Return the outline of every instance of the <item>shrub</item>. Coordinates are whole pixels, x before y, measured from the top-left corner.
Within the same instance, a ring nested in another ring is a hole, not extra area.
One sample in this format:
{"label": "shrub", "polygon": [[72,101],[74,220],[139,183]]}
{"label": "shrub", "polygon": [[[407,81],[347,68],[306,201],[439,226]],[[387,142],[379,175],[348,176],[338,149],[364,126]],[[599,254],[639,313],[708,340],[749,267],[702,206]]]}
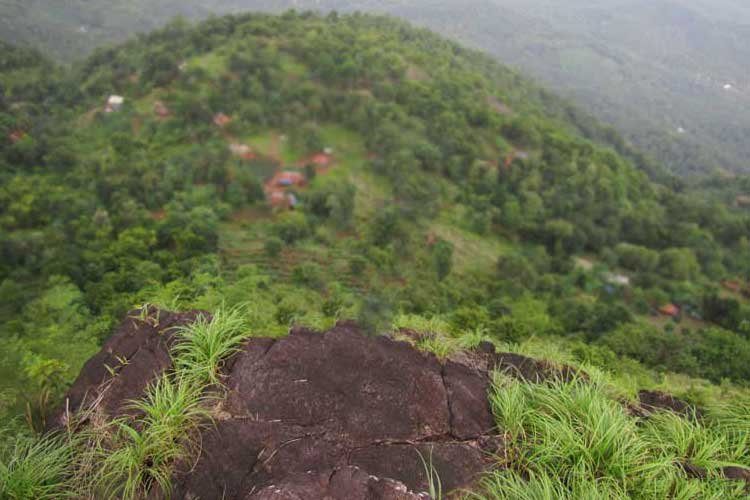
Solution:
{"label": "shrub", "polygon": [[177,330],[177,341],[173,349],[175,368],[180,377],[184,377],[195,381],[195,385],[200,386],[204,384],[219,384],[219,373],[223,359],[235,352],[239,349],[241,343],[247,336],[247,324],[241,308],[227,309],[223,307],[215,311],[211,321],[202,315],[193,323]]}

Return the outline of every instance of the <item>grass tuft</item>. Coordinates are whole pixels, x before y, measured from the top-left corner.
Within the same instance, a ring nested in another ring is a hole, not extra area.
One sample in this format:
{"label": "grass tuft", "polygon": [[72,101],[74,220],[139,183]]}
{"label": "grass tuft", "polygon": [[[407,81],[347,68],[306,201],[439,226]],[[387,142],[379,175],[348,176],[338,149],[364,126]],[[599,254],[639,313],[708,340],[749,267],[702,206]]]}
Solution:
{"label": "grass tuft", "polygon": [[14,445],[0,461],[0,498],[15,500],[35,499],[40,500],[67,498],[74,498],[75,481],[71,471],[75,460],[79,442],[76,438],[66,435],[56,435],[38,439],[26,437],[18,438]]}
{"label": "grass tuft", "polygon": [[220,384],[220,379],[219,375],[222,363],[225,358],[238,351],[242,342],[247,338],[247,322],[241,308],[228,309],[221,307],[214,314],[210,321],[202,315],[193,323],[178,330],[178,338],[173,350],[175,369],[183,377],[191,379],[197,384]]}
{"label": "grass tuft", "polygon": [[113,422],[114,431],[111,445],[100,448],[101,458],[101,470],[95,489],[102,491],[105,497],[138,498],[145,495],[156,485],[164,492],[170,491],[172,468],[175,462],[192,454],[197,448],[197,438],[201,425],[210,419],[202,391],[203,387],[186,378],[174,379],[168,375],[163,375],[150,385],[143,399],[132,403],[129,408],[143,414],[135,424],[130,418],[121,418]]}
{"label": "grass tuft", "polygon": [[[727,432],[718,432],[717,428],[667,412],[656,413],[644,424],[628,415],[620,402],[612,397],[601,376],[594,374],[588,379],[561,380],[538,384],[517,380],[495,373],[490,401],[498,426],[507,437],[504,457],[499,457],[501,467],[483,480],[486,496],[473,495],[473,498],[551,499],[608,498],[741,498],[743,486],[720,479],[719,471],[722,466],[731,464],[732,455]],[[707,469],[710,477],[705,480],[689,479],[680,464],[688,464]],[[738,416],[737,428],[746,425],[747,421]],[[737,443],[745,443],[743,438],[736,438]]]}

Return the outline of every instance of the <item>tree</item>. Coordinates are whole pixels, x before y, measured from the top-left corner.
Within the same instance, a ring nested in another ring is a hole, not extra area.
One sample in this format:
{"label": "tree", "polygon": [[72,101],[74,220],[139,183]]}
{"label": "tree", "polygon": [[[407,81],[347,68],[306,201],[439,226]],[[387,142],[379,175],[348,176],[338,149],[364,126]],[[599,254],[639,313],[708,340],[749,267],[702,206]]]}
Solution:
{"label": "tree", "polygon": [[618,262],[622,267],[636,272],[647,273],[655,272],[659,266],[660,256],[658,252],[641,246],[627,243],[620,243],[615,248],[615,252],[617,256]]}
{"label": "tree", "polygon": [[453,244],[439,237],[432,248],[434,263],[438,278],[441,281],[445,279],[451,272],[453,263],[453,255],[454,249]]}
{"label": "tree", "polygon": [[662,252],[659,261],[660,272],[664,277],[677,280],[688,280],[697,276],[700,272],[700,266],[694,252],[688,248],[671,248]]}

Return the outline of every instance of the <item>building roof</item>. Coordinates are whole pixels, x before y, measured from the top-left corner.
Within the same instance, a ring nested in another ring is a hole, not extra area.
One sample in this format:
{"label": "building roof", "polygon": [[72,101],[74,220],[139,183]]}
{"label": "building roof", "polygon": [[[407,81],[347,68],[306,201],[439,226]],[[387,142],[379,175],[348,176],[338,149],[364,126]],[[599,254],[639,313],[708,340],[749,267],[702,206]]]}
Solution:
{"label": "building roof", "polygon": [[298,172],[287,171],[275,175],[274,184],[278,186],[302,186],[305,182],[305,176]]}
{"label": "building roof", "polygon": [[18,142],[26,135],[24,131],[18,129],[13,131],[8,135],[8,139],[14,144]]}
{"label": "building roof", "polygon": [[255,158],[255,155],[252,150],[248,145],[244,144],[235,143],[231,143],[229,147],[231,153],[242,158],[247,160],[251,160]]}
{"label": "building roof", "polygon": [[217,126],[222,128],[228,125],[232,121],[231,117],[230,117],[222,112],[218,112],[220,113],[215,114],[213,120],[214,124]]}
{"label": "building roof", "polygon": [[154,104],[154,111],[157,115],[158,116],[163,117],[167,117],[169,114],[169,110],[165,104],[161,101],[156,101]]}
{"label": "building roof", "polygon": [[328,166],[331,162],[331,155],[324,153],[318,153],[311,158],[312,163],[318,166]]}
{"label": "building roof", "polygon": [[664,315],[673,317],[678,315],[680,312],[680,308],[676,305],[671,303],[663,306],[659,308],[659,312]]}

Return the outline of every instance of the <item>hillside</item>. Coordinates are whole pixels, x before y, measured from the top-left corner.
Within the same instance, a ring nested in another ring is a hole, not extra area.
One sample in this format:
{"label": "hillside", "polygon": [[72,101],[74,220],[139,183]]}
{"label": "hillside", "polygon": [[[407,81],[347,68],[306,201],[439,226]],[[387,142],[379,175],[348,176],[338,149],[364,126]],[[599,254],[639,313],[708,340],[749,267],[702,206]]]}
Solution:
{"label": "hillside", "polygon": [[145,2],[57,0],[7,1],[0,3],[0,38],[10,42],[30,44],[63,61],[71,61],[91,52],[96,47],[125,40],[129,36],[162,26],[176,15],[199,20],[215,14],[256,10],[279,12],[289,8],[347,12],[361,11],[392,14],[496,55],[503,62],[517,67],[571,98],[600,119],[617,127],[627,138],[680,176],[705,175],[717,169],[738,172],[748,172],[750,153],[744,140],[750,127],[748,82],[744,70],[750,58],[746,42],[750,13],[747,7],[736,1],[608,0],[596,4],[583,0],[562,3],[548,0],[472,0],[464,3],[451,0],[388,1],[295,0],[291,1],[221,0],[207,4],[198,0]]}
{"label": "hillside", "polygon": [[[712,481],[693,481],[652,450],[674,440],[658,431],[632,440],[649,458],[633,458],[627,481],[605,486],[624,496],[651,480],[636,463],[659,463],[659,485],[728,494],[738,486],[720,479],[725,467],[749,465],[741,441],[750,368],[749,216],[722,203],[702,200],[682,191],[608,129],[490,58],[394,19],[367,15],[323,16],[290,12],[280,16],[255,14],[215,18],[193,26],[181,21],[117,47],[99,50],[79,65],[61,69],[33,51],[4,46],[0,60],[0,376],[0,406],[13,433],[47,428],[66,391],[120,321],[136,320],[157,329],[163,318],[152,309],[213,311],[231,318],[189,330],[190,342],[142,348],[170,379],[145,396],[186,403],[184,428],[199,432],[207,418],[204,390],[225,383],[224,360],[250,337],[286,338],[291,327],[325,331],[354,319],[366,333],[413,331],[412,343],[442,359],[489,341],[503,350],[604,373],[607,383],[560,388],[561,394],[598,394],[593,401],[629,433],[638,427],[622,409],[622,397],[633,401],[640,390],[662,390],[723,417],[692,430],[713,447],[694,462]],[[114,472],[96,487],[131,488],[133,496],[160,483],[184,455],[183,449],[136,450],[131,445],[151,442],[142,423],[115,420],[124,447],[107,462]],[[0,473],[16,479],[35,466],[48,441],[22,441],[10,446]],[[571,462],[551,460],[538,486],[583,491],[599,471],[582,471],[578,483],[543,483],[570,474]],[[98,376],[114,377],[135,361],[123,353],[99,366]],[[545,433],[539,421],[507,422],[494,421],[509,432]],[[529,477],[521,461],[513,476],[497,475],[499,485]],[[543,405],[535,388],[518,385],[529,405]],[[138,475],[163,450],[155,475]],[[148,370],[134,370],[141,391],[150,378]],[[673,444],[691,465],[694,447]],[[130,452],[143,453],[123,479]],[[542,452],[523,444],[516,449],[519,457]],[[71,478],[66,465],[55,477]],[[67,458],[70,448],[52,446]]]}

